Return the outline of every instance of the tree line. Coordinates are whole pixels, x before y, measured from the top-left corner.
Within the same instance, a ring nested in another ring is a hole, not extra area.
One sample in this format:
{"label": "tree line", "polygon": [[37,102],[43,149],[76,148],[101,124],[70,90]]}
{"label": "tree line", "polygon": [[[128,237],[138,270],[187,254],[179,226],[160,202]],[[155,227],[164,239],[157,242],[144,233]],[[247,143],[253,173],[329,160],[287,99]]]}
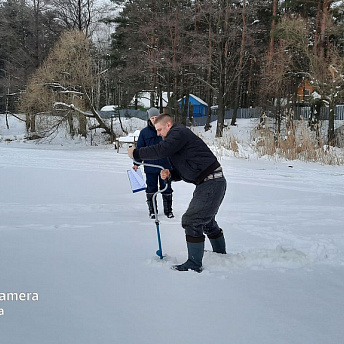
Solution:
{"label": "tree line", "polygon": [[[76,112],[82,117],[90,110],[93,117],[102,105],[113,104],[125,109],[142,90],[151,91],[151,106],[162,107],[162,93],[167,92],[168,110],[180,123],[186,123],[187,106],[189,94],[194,94],[205,100],[209,105],[218,105],[217,137],[223,134],[225,109],[234,108],[234,114],[230,124],[235,125],[237,109],[241,107],[260,107],[264,110],[274,110],[279,128],[283,116],[290,115],[294,104],[312,106],[315,124],[322,105],[330,108],[328,139],[330,144],[334,137],[335,106],[343,102],[344,92],[344,28],[343,23],[344,1],[324,0],[151,0],[112,0],[113,7],[120,9],[115,17],[106,11],[95,19],[95,2],[84,0],[45,1],[41,0],[13,0],[0,3],[1,42],[0,55],[0,99],[1,112],[10,108],[11,102],[32,119],[39,113],[61,113],[71,120]],[[100,21],[115,32],[106,36],[102,45],[92,40],[92,25]],[[111,132],[99,117],[97,125]],[[35,130],[33,121],[28,120],[28,130]],[[80,34],[71,34],[69,30],[76,30]],[[178,99],[184,99],[182,106],[178,104]],[[80,49],[72,49],[80,44]]]}

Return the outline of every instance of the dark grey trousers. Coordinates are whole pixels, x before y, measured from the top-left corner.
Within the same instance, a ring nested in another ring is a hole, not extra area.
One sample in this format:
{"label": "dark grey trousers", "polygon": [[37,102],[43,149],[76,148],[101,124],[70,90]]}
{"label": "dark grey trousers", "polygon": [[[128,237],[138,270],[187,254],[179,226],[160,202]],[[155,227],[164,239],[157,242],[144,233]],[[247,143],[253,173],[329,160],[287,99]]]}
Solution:
{"label": "dark grey trousers", "polygon": [[217,235],[221,230],[216,222],[215,217],[224,197],[226,190],[226,179],[223,177],[215,179],[209,180],[196,186],[192,199],[187,210],[182,217],[182,226],[185,230],[186,235],[193,237],[201,237],[205,234],[210,236]]}

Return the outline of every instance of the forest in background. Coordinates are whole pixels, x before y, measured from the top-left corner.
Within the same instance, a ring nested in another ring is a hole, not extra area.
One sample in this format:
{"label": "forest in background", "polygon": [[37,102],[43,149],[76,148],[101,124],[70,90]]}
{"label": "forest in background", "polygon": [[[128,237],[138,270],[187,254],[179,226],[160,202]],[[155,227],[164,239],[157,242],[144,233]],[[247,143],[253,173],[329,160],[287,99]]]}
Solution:
{"label": "forest in background", "polygon": [[[177,102],[181,97],[187,104],[189,94],[194,94],[203,99],[210,105],[217,105],[217,137],[223,136],[225,109],[234,109],[231,124],[235,125],[238,108],[258,107],[273,113],[276,119],[276,131],[280,130],[282,120],[293,115],[293,106],[308,106],[312,108],[312,125],[316,129],[321,106],[329,107],[328,143],[333,144],[335,137],[335,106],[344,102],[344,5],[343,1],[323,0],[206,0],[157,0],[113,1],[110,7],[92,0],[9,0],[0,2],[0,113],[20,113],[26,114],[27,130],[32,133],[36,131],[36,115],[59,115],[61,120],[68,121],[72,133],[86,135],[88,130],[100,127],[110,134],[112,129],[97,115],[97,110],[108,104],[114,104],[120,108],[128,108],[131,101],[143,91],[151,92],[150,105],[162,108],[162,92],[168,93],[168,111],[180,122],[186,122],[186,106],[179,106]],[[95,117],[99,124],[87,129],[87,117]]]}

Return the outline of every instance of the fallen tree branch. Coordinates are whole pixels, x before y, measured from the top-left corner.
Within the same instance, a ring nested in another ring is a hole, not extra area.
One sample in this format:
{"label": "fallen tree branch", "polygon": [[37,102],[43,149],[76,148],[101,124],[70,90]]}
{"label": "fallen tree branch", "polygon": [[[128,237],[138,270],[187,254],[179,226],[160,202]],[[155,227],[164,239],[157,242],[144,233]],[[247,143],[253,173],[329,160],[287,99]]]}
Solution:
{"label": "fallen tree branch", "polygon": [[60,106],[66,108],[70,109],[79,113],[89,118],[95,118],[98,123],[98,126],[92,126],[92,127],[88,129],[102,128],[107,134],[111,135],[115,140],[116,136],[116,135],[111,128],[109,128],[102,118],[99,115],[95,109],[87,93],[85,91],[84,95],[86,95],[91,111],[91,113],[86,112],[77,107],[73,104],[67,104],[63,102],[55,102],[54,104],[54,108],[56,108]]}
{"label": "fallen tree branch", "polygon": [[[94,115],[86,112],[80,109],[73,104],[67,104],[63,102],[55,102],[53,106],[55,108],[59,106],[65,107],[66,108],[71,109],[78,112],[79,113],[89,118],[94,118]],[[59,110],[58,108],[57,110]]]}
{"label": "fallen tree branch", "polygon": [[7,115],[11,115],[17,119],[24,122],[27,120],[25,119],[23,119],[16,115],[12,113],[7,113]]}

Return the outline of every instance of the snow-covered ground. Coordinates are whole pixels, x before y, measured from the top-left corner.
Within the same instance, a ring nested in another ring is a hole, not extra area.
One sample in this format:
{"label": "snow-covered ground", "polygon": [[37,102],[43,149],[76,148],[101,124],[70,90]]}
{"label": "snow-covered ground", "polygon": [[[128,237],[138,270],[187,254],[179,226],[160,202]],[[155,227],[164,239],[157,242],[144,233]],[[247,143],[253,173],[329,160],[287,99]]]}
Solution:
{"label": "snow-covered ground", "polygon": [[[160,231],[165,258],[161,261],[156,255],[157,239],[154,221],[148,219],[144,192],[131,193],[126,170],[131,168],[131,161],[122,149],[119,154],[112,146],[90,146],[81,141],[77,144],[64,143],[48,144],[22,141],[22,124],[13,125],[7,130],[0,115],[0,289],[0,299],[11,293],[35,293],[21,297],[23,301],[0,301],[0,342],[8,344],[102,344],[123,343],[128,344],[175,343],[192,344],[341,344],[344,337],[344,166],[327,166],[311,163],[258,159],[251,153],[243,158],[217,151],[228,182],[228,190],[217,219],[224,231],[228,246],[226,256],[205,252],[203,274],[170,270],[171,264],[184,262],[187,254],[183,230],[180,225],[181,216],[187,207],[194,187],[182,182],[174,183],[174,220],[161,216]],[[250,124],[239,120],[238,133]],[[32,295],[39,297],[38,301],[32,300]],[[16,141],[5,141],[10,137]]]}

